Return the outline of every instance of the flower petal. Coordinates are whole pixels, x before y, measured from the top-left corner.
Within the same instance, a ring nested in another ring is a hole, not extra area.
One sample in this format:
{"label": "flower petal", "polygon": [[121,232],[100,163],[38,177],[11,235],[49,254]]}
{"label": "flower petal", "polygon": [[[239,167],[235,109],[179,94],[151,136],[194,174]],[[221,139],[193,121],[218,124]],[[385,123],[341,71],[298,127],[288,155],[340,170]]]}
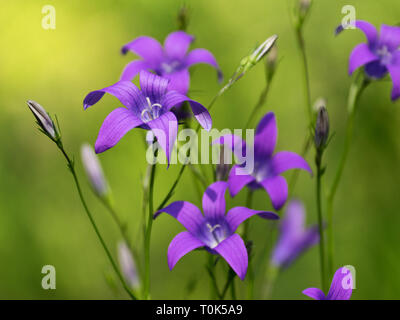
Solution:
{"label": "flower petal", "polygon": [[132,83],[128,81],[120,81],[110,86],[99,90],[90,92],[85,98],[83,104],[85,109],[95,104],[103,97],[106,92],[114,96],[125,106],[129,109],[134,112],[137,117],[140,117],[141,110],[145,107],[146,103],[145,99],[142,94],[140,90]]}
{"label": "flower petal", "polygon": [[254,151],[255,157],[260,159],[267,158],[271,156],[275,148],[277,139],[277,127],[276,120],[275,116],[273,112],[268,112],[262,119],[259,123],[257,127],[255,136],[254,141]]}
{"label": "flower petal", "polygon": [[169,81],[168,79],[161,77],[153,73],[146,71],[140,71],[140,86],[144,96],[149,98],[152,104],[156,103],[160,103],[162,98],[166,93]]}
{"label": "flower petal", "polygon": [[138,55],[148,63],[149,63],[152,69],[158,66],[163,58],[164,54],[163,48],[159,42],[153,38],[145,36],[140,36],[129,43],[123,46],[121,49],[122,54],[126,54],[128,51],[132,51],[134,53]]}
{"label": "flower petal", "polygon": [[230,134],[226,134],[212,141],[212,145],[218,144],[222,144],[225,148],[229,149],[240,159],[246,156],[246,142],[240,137],[236,135]]}
{"label": "flower petal", "polygon": [[188,92],[190,81],[190,75],[188,70],[186,69],[181,69],[183,70],[176,71],[172,73],[167,74],[163,74],[163,78],[164,77],[170,80],[168,87],[168,90],[172,91],[173,90],[178,92],[184,95]]}
{"label": "flower petal", "polygon": [[227,238],[221,242],[218,246],[213,249],[214,250],[223,257],[235,272],[241,280],[244,280],[247,271],[248,263],[248,255],[246,247],[241,237],[237,234],[233,234],[233,235]]}
{"label": "flower petal", "polygon": [[100,153],[105,151],[111,148],[118,143],[121,138],[129,131],[134,128],[141,125],[142,123],[141,119],[137,117],[129,110],[125,108],[117,108],[110,113],[105,119],[100,129],[95,145],[95,149],[96,153]]}
{"label": "flower petal", "polygon": [[379,60],[379,57],[378,57],[372,52],[367,44],[363,43],[361,44],[360,44],[355,47],[350,55],[349,62],[349,71],[348,71],[350,75],[357,69],[362,66],[365,65],[370,62],[374,61]]}
{"label": "flower petal", "polygon": [[400,27],[398,26],[391,26],[383,24],[381,25],[380,34],[380,43],[385,45],[389,47],[387,48],[390,50],[396,50],[400,45]]}
{"label": "flower petal", "polygon": [[232,233],[235,232],[239,225],[249,218],[255,215],[264,215],[265,218],[273,220],[278,220],[279,216],[273,212],[260,211],[251,209],[244,207],[234,207],[227,212],[226,218],[229,225]]}
{"label": "flower petal", "polygon": [[178,105],[183,102],[188,101],[191,107],[193,113],[195,117],[201,126],[208,131],[212,128],[212,120],[210,115],[208,111],[204,106],[180,93],[175,91],[168,91],[164,96],[161,102],[162,105],[169,110],[173,107]]}
{"label": "flower petal", "polygon": [[121,81],[130,81],[141,71],[150,69],[149,64],[142,60],[134,60],[126,65],[121,75],[120,80]]}
{"label": "flower petal", "polygon": [[[365,35],[367,39],[369,44],[371,45],[376,43],[378,39],[378,33],[374,25],[371,24],[365,21],[359,20],[355,22],[355,27],[361,30]],[[340,25],[336,30],[336,35],[343,31],[344,29],[342,25]]]}
{"label": "flower petal", "polygon": [[196,234],[204,221],[204,218],[199,208],[191,203],[184,201],[177,201],[172,203],[166,207],[156,212],[154,216],[154,219],[158,217],[162,212],[164,212],[170,215],[176,219],[190,232],[193,234]]}
{"label": "flower petal", "polygon": [[203,195],[202,202],[203,211],[206,218],[213,220],[217,220],[225,215],[226,209],[225,211],[226,206],[225,201],[225,193],[228,186],[228,182],[218,181],[209,186],[206,190]]}
{"label": "flower petal", "polygon": [[309,289],[305,289],[302,293],[305,295],[310,297],[315,300],[326,300],[325,293],[324,295],[323,291],[317,288],[307,288]]}
{"label": "flower petal", "polygon": [[312,170],[306,161],[299,155],[295,153],[286,151],[282,151],[277,153],[273,156],[271,164],[273,172],[278,175],[288,170],[293,169],[302,169],[308,171],[312,175]]}
{"label": "flower petal", "polygon": [[185,255],[191,251],[205,245],[201,241],[194,237],[191,233],[184,231],[175,236],[171,242],[168,248],[168,266],[171,271],[177,262]]}
{"label": "flower petal", "polygon": [[332,281],[330,289],[326,299],[330,300],[350,300],[352,293],[353,281],[351,273],[347,268],[343,267],[337,270],[334,275]]}
{"label": "flower petal", "polygon": [[286,181],[284,177],[280,176],[274,176],[276,177],[268,178],[259,183],[262,185],[269,195],[273,206],[275,210],[279,210],[285,203],[287,199],[288,193],[288,186]]}
{"label": "flower petal", "polygon": [[244,174],[239,174],[241,170],[241,167],[237,165],[234,165],[231,170],[228,179],[229,190],[231,197],[233,197],[237,195],[243,187],[250,183],[254,181],[255,179],[252,175]]}
{"label": "flower petal", "polygon": [[392,101],[397,100],[400,96],[400,51],[397,51],[395,55],[394,56],[393,61],[394,63],[387,66],[390,75],[392,80],[393,86],[391,97]]}
{"label": "flower petal", "polygon": [[170,33],[165,40],[164,45],[165,52],[168,58],[177,59],[183,59],[185,56],[189,47],[194,40],[194,36],[190,35],[183,31],[175,31],[177,32]]}
{"label": "flower petal", "polygon": [[153,132],[157,140],[161,147],[164,151],[166,155],[169,167],[170,156],[172,152],[176,140],[178,129],[178,122],[175,115],[171,112],[167,112],[159,117],[146,123],[146,124]]}
{"label": "flower petal", "polygon": [[189,67],[195,64],[202,63],[208,64],[214,67],[217,71],[218,80],[220,83],[223,79],[223,75],[217,62],[215,58],[212,53],[205,49],[198,48],[193,50],[187,55],[186,62],[186,66]]}

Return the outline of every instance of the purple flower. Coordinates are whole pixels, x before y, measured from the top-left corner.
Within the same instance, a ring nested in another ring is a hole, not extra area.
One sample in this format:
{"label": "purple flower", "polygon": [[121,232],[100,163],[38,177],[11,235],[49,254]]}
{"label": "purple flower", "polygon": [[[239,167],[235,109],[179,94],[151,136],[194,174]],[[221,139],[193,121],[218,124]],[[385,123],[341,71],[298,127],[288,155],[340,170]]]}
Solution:
{"label": "purple flower", "polygon": [[[252,189],[264,188],[269,195],[274,208],[278,210],[285,204],[288,194],[288,186],[285,178],[280,175],[288,169],[301,169],[309,171],[312,175],[311,169],[305,160],[300,156],[293,152],[283,151],[273,154],[276,145],[277,137],[277,126],[275,116],[273,112],[268,112],[262,119],[257,127],[254,142],[254,167],[251,172],[245,171],[245,164],[235,165],[231,169],[228,180],[230,193],[232,197],[234,196],[246,185]],[[242,150],[246,150],[245,142],[240,137],[233,135],[225,135],[212,143],[224,144],[234,151],[239,158],[242,157]],[[240,151],[240,155],[237,154],[238,148]]]}
{"label": "purple flower", "polygon": [[176,91],[167,91],[169,80],[146,71],[141,71],[140,76],[140,90],[132,83],[128,81],[120,81],[113,85],[102,89],[91,92],[86,96],[83,103],[85,109],[95,104],[107,93],[116,97],[126,108],[121,107],[116,109],[109,114],[104,121],[100,130],[95,146],[96,153],[101,153],[114,146],[130,130],[137,127],[152,131],[161,147],[165,151],[169,164],[169,158],[173,148],[176,139],[178,128],[178,120],[171,110],[174,106],[179,105],[184,101],[188,101],[195,117],[202,127],[207,130],[211,129],[212,122],[211,117],[208,111],[204,106],[197,102]]}
{"label": "purple flower", "polygon": [[319,237],[318,226],[315,226],[305,229],[305,212],[304,207],[300,201],[292,200],[288,204],[284,218],[280,221],[280,235],[272,255],[272,263],[276,266],[285,268],[289,266],[296,258],[306,250],[319,242]]}
{"label": "purple flower", "polygon": [[[391,97],[393,101],[400,97],[400,52],[399,48],[400,44],[400,27],[384,25],[384,23],[381,27],[379,36],[375,27],[366,21],[356,21],[354,26],[363,31],[367,39],[367,43],[363,43],[356,46],[351,53],[349,61],[349,73],[351,74],[357,69],[362,66],[365,66],[365,71],[368,76],[374,79],[379,79],[383,77],[388,73],[390,74],[392,80],[393,86]],[[344,30],[343,26],[339,26],[336,31],[337,34]]]}
{"label": "purple flower", "polygon": [[327,296],[325,296],[324,292],[317,288],[309,288],[304,290],[302,293],[316,300],[350,300],[352,293],[353,284],[353,280],[351,272],[347,268],[343,267],[338,269],[335,273]]}
{"label": "purple flower", "polygon": [[177,91],[185,95],[189,89],[190,76],[188,68],[197,63],[205,63],[210,65],[217,69],[219,81],[222,81],[222,74],[215,58],[207,49],[195,49],[187,53],[190,44],[194,41],[194,37],[182,31],[177,31],[168,35],[164,43],[164,49],[158,41],[150,37],[144,36],[139,37],[122,47],[121,52],[125,55],[129,50],[141,57],[143,60],[136,60],[129,63],[125,68],[121,76],[121,81],[130,81],[142,70],[152,70],[161,76],[170,79],[169,89]]}
{"label": "purple flower", "polygon": [[278,220],[279,216],[272,212],[257,211],[243,207],[235,207],[229,210],[225,216],[226,208],[224,195],[228,186],[226,182],[218,181],[209,186],[203,195],[202,204],[204,216],[196,206],[186,201],[177,201],[162,209],[155,214],[156,218],[162,211],[176,218],[187,230],[178,234],[171,242],[168,249],[168,265],[171,271],[177,262],[185,255],[192,250],[203,247],[213,254],[218,254],[223,257],[240,278],[243,280],[246,274],[248,263],[248,256],[245,244],[241,237],[235,232],[239,225],[253,215],[262,215],[264,218]]}

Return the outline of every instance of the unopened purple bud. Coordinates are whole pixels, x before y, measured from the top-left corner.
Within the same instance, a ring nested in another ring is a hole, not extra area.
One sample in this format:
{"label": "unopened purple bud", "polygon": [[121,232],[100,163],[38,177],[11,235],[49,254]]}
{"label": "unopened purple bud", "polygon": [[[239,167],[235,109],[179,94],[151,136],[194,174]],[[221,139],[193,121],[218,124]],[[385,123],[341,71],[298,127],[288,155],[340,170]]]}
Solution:
{"label": "unopened purple bud", "polygon": [[28,106],[35,117],[38,123],[41,128],[48,136],[54,140],[58,139],[58,135],[53,122],[52,120],[44,108],[38,103],[32,100],[28,100],[27,102]]}
{"label": "unopened purple bud", "polygon": [[124,277],[131,287],[132,289],[137,290],[140,288],[140,284],[139,277],[135,262],[131,253],[126,243],[121,241],[118,246],[118,258],[122,273]]}
{"label": "unopened purple bud", "polygon": [[324,148],[326,145],[329,135],[329,118],[327,110],[325,106],[321,106],[318,111],[318,112],[315,129],[315,136],[314,141],[317,148],[318,149]]}
{"label": "unopened purple bud", "polygon": [[81,148],[81,159],[89,181],[94,191],[99,197],[103,197],[107,195],[108,191],[109,191],[107,183],[104,176],[102,168],[97,156],[94,151],[92,147],[88,144],[84,144]]}
{"label": "unopened purple bud", "polygon": [[228,178],[229,173],[231,166],[230,164],[225,162],[225,152],[224,145],[221,145],[220,151],[219,162],[216,166],[216,180],[219,181],[226,181]]}

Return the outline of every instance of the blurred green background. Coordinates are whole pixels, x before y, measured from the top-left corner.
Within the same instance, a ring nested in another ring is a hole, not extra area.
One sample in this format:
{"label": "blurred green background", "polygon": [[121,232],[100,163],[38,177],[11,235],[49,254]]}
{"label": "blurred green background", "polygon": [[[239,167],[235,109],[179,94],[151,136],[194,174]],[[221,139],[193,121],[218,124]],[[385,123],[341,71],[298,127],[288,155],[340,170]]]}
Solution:
{"label": "blurred green background", "polygon": [[[116,82],[125,64],[135,58],[132,54],[121,56],[119,50],[122,45],[140,35],[150,35],[163,42],[166,35],[176,28],[176,14],[182,2],[170,0],[24,1],[1,1],[0,20],[0,110],[0,299],[92,299],[127,298],[118,284],[113,289],[106,280],[113,273],[82,208],[64,160],[53,144],[36,130],[33,118],[25,103],[28,98],[38,101],[52,114],[59,115],[65,147],[80,160],[79,152],[82,142],[94,143],[103,118],[120,103],[112,96],[106,96],[99,104],[84,113],[82,106],[83,97],[89,92]],[[400,104],[390,102],[391,83],[383,81],[370,86],[362,97],[356,121],[355,138],[335,203],[335,267],[351,264],[356,267],[356,288],[353,299],[394,299],[400,297],[399,213],[400,157]],[[279,128],[278,150],[301,151],[306,127],[304,110],[300,58],[288,15],[287,1],[233,0],[205,1],[190,1],[191,18],[188,32],[196,36],[194,47],[204,47],[213,52],[227,77],[233,72],[242,57],[248,54],[250,49],[274,33],[279,35],[279,54],[281,61],[263,112],[275,111]],[[351,80],[347,73],[347,60],[352,48],[365,38],[360,31],[348,31],[336,39],[332,32],[342,19],[341,8],[349,3],[356,7],[358,19],[367,20],[378,26],[382,23],[393,24],[400,22],[400,2],[396,0],[335,0],[316,0],[305,28],[305,34],[310,70],[312,100],[322,96],[327,99],[332,131],[336,133],[325,157],[327,168],[326,179],[330,183],[337,165],[344,137],[347,91]],[[204,268],[205,252],[195,252],[188,255],[170,272],[167,266],[166,252],[169,242],[183,228],[172,218],[165,215],[154,223],[152,243],[152,297],[160,299],[208,298],[208,277]],[[116,147],[100,156],[121,216],[129,221],[132,240],[136,243],[142,203],[141,182],[146,166],[141,133],[135,130],[125,136]],[[264,85],[263,67],[261,63],[220,99],[212,111],[214,128],[242,128]],[[303,299],[302,290],[314,286],[320,287],[318,250],[315,246],[279,276],[273,297],[279,299]],[[213,68],[201,65],[192,68],[191,96],[206,105],[219,88]],[[90,192],[78,160],[78,169],[89,204],[110,247],[115,254],[119,234],[108,214]],[[294,196],[303,200],[307,209],[309,224],[316,221],[315,198],[315,181],[301,172]],[[168,170],[159,167],[155,195],[156,206],[160,202],[180,168],[175,165]],[[173,199],[199,203],[190,173],[186,171]],[[270,231],[270,223],[259,220],[251,228],[256,254],[261,251]],[[41,288],[42,265],[54,265],[57,273],[57,289],[45,291]],[[42,6],[52,4],[56,10],[56,30],[44,30],[41,25]],[[270,201],[264,192],[257,192],[254,209],[270,209]],[[230,204],[243,204],[245,192],[241,192]],[[199,280],[196,289],[188,295],[187,286],[195,279]],[[313,164],[313,152],[307,158]]]}

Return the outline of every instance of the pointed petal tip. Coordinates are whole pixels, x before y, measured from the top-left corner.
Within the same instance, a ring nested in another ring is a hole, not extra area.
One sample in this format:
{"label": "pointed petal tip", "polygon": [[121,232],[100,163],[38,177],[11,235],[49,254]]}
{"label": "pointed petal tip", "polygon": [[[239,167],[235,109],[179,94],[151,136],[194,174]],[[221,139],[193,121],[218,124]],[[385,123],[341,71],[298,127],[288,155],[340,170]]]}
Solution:
{"label": "pointed petal tip", "polygon": [[279,220],[280,218],[281,217],[277,214],[273,212],[265,211],[260,213],[259,212],[258,216],[264,219],[273,220]]}

